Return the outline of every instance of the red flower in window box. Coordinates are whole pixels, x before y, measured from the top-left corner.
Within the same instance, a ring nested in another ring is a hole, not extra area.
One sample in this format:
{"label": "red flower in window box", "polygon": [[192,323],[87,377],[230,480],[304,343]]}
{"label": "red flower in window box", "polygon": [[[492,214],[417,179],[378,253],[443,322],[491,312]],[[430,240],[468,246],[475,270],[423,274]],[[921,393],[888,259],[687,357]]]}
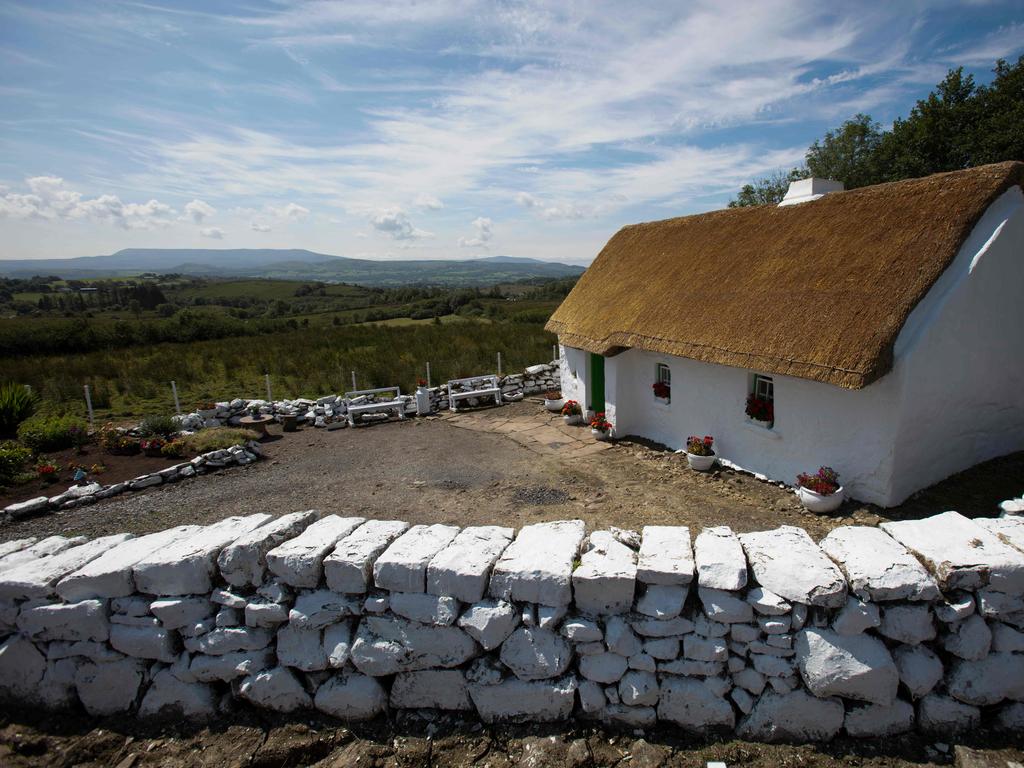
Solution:
{"label": "red flower in window box", "polygon": [[767,422],[774,422],[774,406],[772,401],[750,394],[747,399],[745,412],[751,418],[758,421]]}
{"label": "red flower in window box", "polygon": [[652,386],[655,397],[668,400],[670,397],[670,384],[664,381],[654,382]]}

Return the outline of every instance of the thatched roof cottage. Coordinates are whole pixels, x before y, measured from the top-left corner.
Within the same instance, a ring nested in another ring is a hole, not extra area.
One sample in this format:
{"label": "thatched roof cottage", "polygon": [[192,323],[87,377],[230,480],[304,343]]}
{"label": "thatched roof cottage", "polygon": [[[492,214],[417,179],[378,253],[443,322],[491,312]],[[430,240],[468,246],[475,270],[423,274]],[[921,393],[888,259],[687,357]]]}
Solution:
{"label": "thatched roof cottage", "polygon": [[848,191],[820,179],[795,182],[781,205],[732,209],[624,227],[610,240],[547,324],[562,345],[562,393],[594,411],[604,410],[618,435],[644,436],[676,448],[690,435],[714,434],[718,455],[748,470],[792,484],[797,473],[828,464],[838,470],[850,496],[891,507],[918,490],[981,461],[1024,448],[1024,163],[1009,162]]}

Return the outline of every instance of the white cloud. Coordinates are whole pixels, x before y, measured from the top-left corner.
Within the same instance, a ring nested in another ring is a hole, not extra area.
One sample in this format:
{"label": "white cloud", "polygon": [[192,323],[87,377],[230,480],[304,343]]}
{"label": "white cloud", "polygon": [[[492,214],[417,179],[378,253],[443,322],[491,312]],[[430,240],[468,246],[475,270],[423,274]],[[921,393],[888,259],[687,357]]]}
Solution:
{"label": "white cloud", "polygon": [[416,228],[412,223],[405,212],[399,208],[390,208],[379,212],[370,219],[370,223],[373,228],[395,240],[404,241],[433,237],[432,233]]}
{"label": "white cloud", "polygon": [[106,221],[124,229],[147,229],[169,225],[177,212],[170,206],[153,199],[145,203],[123,203],[116,195],[104,194],[94,198],[83,198],[82,194],[68,187],[62,178],[51,176],[28,177],[25,183],[29,190],[28,194],[9,192],[0,197],[0,216],[21,219]]}
{"label": "white cloud", "polygon": [[532,194],[525,192],[518,192],[515,196],[515,201],[520,205],[527,208],[534,208],[539,206],[542,204],[540,200]]}
{"label": "white cloud", "polygon": [[469,248],[479,247],[488,248],[488,242],[493,238],[493,223],[491,219],[486,217],[479,217],[472,222],[477,234],[471,238],[459,238],[458,243],[460,247]]}
{"label": "white cloud", "polygon": [[250,229],[254,231],[263,233],[272,231],[272,228],[268,224],[258,221],[254,220],[250,222]]}
{"label": "white cloud", "polygon": [[186,216],[192,219],[195,224],[201,224],[207,218],[211,217],[216,214],[216,209],[212,206],[205,202],[197,199],[194,199],[183,207]]}
{"label": "white cloud", "polygon": [[414,206],[428,210],[439,210],[444,208],[442,201],[435,196],[428,193],[420,193],[416,198],[414,202]]}
{"label": "white cloud", "polygon": [[292,202],[290,202],[285,205],[279,207],[267,206],[267,212],[283,220],[301,220],[307,218],[310,213],[310,209]]}
{"label": "white cloud", "polygon": [[220,240],[224,238],[224,234],[223,230],[217,227],[210,227],[201,229],[201,234],[203,237]]}

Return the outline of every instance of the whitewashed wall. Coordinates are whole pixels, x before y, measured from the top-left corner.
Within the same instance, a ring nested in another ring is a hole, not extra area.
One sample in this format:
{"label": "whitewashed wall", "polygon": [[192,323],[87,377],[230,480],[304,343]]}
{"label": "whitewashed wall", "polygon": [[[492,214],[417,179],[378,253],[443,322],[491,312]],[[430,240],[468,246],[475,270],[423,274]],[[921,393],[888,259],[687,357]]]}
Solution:
{"label": "whitewashed wall", "polygon": [[[837,469],[848,492],[859,500],[892,507],[914,492],[989,458],[1024,449],[1024,246],[1024,197],[1018,187],[1004,194],[982,218],[953,264],[911,316],[897,340],[894,370],[863,390],[851,390],[773,373],[776,421],[773,430],[766,429],[747,419],[744,409],[753,371],[634,350],[606,359],[606,409],[618,435],[640,435],[680,449],[689,434],[714,435],[719,455],[751,471],[792,484],[797,474],[826,464]],[[652,390],[657,363],[666,363],[672,371],[672,402],[667,406],[655,400]],[[562,359],[586,372],[586,353],[567,348]],[[563,367],[563,389],[573,382]]]}

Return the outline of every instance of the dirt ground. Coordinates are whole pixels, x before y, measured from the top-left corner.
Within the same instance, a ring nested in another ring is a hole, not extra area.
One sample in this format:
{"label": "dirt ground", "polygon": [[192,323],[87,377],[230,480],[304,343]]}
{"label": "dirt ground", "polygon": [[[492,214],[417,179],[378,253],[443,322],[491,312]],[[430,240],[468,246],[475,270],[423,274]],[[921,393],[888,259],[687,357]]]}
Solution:
{"label": "dirt ground", "polygon": [[0,721],[0,765],[17,768],[117,766],[123,768],[204,766],[266,768],[281,766],[316,766],[320,768],[570,768],[704,768],[709,761],[723,761],[730,768],[918,768],[951,764],[963,768],[1011,768],[1024,759],[1020,743],[1010,744],[987,732],[974,733],[966,742],[971,755],[986,762],[966,763],[962,746],[910,736],[878,740],[837,740],[825,745],[766,745],[733,740],[697,739],[667,727],[633,734],[565,725],[492,728],[445,715],[424,719],[417,713],[404,713],[389,723],[382,720],[350,728],[315,717],[300,719],[266,718],[247,708],[232,717],[194,727],[181,724],[142,724],[113,720],[100,722],[76,716],[34,718],[30,715]]}
{"label": "dirt ground", "polygon": [[[516,527],[545,520],[581,518],[591,530],[611,525],[636,529],[648,524],[685,524],[696,530],[721,523],[741,532],[790,525],[803,526],[816,539],[842,524],[876,524],[882,520],[925,516],[953,508],[969,516],[994,516],[998,502],[1024,491],[1024,452],[988,462],[920,493],[900,507],[886,510],[850,501],[830,516],[804,512],[791,491],[727,469],[704,474],[689,470],[684,456],[626,439],[599,453],[581,456],[577,450],[539,454],[501,432],[485,431],[487,419],[536,418],[541,425],[550,421],[537,404],[529,401],[449,419],[418,419],[336,431],[305,429],[295,433],[275,434],[264,446],[267,459],[252,465],[226,469],[202,478],[123,495],[89,506],[12,522],[0,527],[0,540],[59,533],[94,536],[121,532],[146,533],[185,523],[208,523],[230,515],[268,512],[277,515],[304,509],[417,523],[500,524]],[[472,419],[473,429],[456,426],[460,419]]]}

